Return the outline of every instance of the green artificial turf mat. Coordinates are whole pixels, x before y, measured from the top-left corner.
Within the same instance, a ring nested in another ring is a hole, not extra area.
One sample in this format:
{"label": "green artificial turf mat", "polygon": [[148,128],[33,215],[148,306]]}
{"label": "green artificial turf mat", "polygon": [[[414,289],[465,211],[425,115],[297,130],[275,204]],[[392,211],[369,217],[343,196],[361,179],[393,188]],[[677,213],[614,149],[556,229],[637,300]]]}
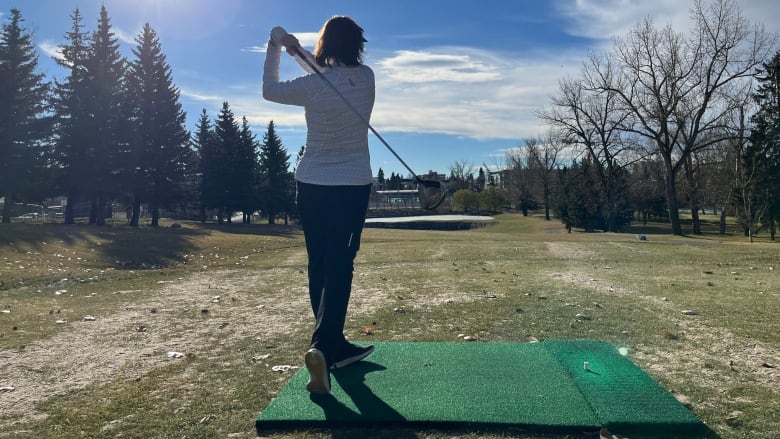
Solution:
{"label": "green artificial turf mat", "polygon": [[[539,343],[466,343],[388,342],[376,343],[376,351],[364,361],[332,373],[332,392],[326,396],[310,395],[305,389],[309,376],[305,368],[300,369],[256,420],[257,430],[302,427],[373,426],[380,425],[401,426],[410,424],[502,428],[511,426],[536,431],[568,431],[579,432],[608,427],[614,431],[642,429],[642,433],[690,432],[701,436],[706,430],[701,422],[647,375],[607,343],[590,341],[546,341]],[[589,362],[589,372],[583,368],[584,360]]]}
{"label": "green artificial turf mat", "polygon": [[[701,421],[655,381],[626,357],[618,354],[616,349],[607,343],[596,341],[572,341],[551,340],[539,344],[555,355],[586,399],[603,426],[610,430],[632,435],[653,433],[662,437],[703,437],[708,432]],[[583,365],[588,361],[588,371]],[[676,436],[669,436],[671,431]]]}

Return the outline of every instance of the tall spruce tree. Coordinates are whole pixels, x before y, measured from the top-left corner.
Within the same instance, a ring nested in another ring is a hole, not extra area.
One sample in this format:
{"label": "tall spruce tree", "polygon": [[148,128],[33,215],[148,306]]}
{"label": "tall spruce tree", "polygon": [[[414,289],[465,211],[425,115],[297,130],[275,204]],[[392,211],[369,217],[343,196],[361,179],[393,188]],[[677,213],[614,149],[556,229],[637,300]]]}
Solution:
{"label": "tall spruce tree", "polygon": [[231,223],[232,212],[241,209],[241,186],[247,183],[234,178],[233,170],[240,158],[239,154],[241,138],[238,124],[228,102],[224,102],[215,124],[215,132],[218,148],[221,154],[221,160],[213,165],[214,175],[218,178],[213,183],[217,198],[218,219],[220,223],[226,218]]}
{"label": "tall spruce tree", "polygon": [[261,181],[261,206],[268,219],[269,224],[274,224],[278,214],[290,212],[294,205],[294,197],[293,176],[289,169],[290,165],[289,161],[290,157],[283,145],[281,140],[276,133],[274,123],[270,121],[261,146],[260,157]]}
{"label": "tall spruce tree", "polygon": [[91,204],[90,223],[102,225],[110,208],[111,201],[118,191],[117,171],[123,158],[122,150],[127,148],[127,126],[129,115],[125,79],[126,61],[119,51],[118,40],[113,32],[106,7],[102,5],[99,18],[97,30],[93,33],[89,56],[86,62],[86,85],[87,113],[88,117],[83,126],[86,135],[87,149],[86,159],[91,166],[89,171],[83,176]]}
{"label": "tall spruce tree", "polygon": [[384,190],[385,188],[385,175],[383,169],[380,167],[377,174],[377,181],[379,190]]}
{"label": "tall spruce tree", "polygon": [[234,178],[241,183],[236,189],[239,191],[238,198],[241,202],[239,207],[243,214],[243,223],[250,223],[252,214],[258,207],[259,164],[257,154],[259,145],[254,135],[251,131],[247,118],[242,116],[239,147],[236,153],[236,160],[234,170]]}
{"label": "tall spruce tree", "polygon": [[598,181],[600,177],[596,167],[602,165],[585,156],[580,162],[573,162],[570,167],[564,167],[558,174],[558,191],[556,195],[554,211],[569,231],[574,227],[582,228],[588,232],[599,230],[608,231],[605,212],[606,198]]}
{"label": "tall spruce tree", "polygon": [[56,62],[69,71],[68,75],[63,82],[55,82],[53,105],[55,118],[55,131],[57,139],[54,148],[54,164],[57,170],[57,182],[60,190],[68,197],[64,217],[65,224],[74,224],[74,207],[88,192],[84,175],[90,172],[91,164],[88,158],[88,140],[86,128],[89,120],[89,91],[87,87],[87,61],[90,55],[90,37],[83,29],[82,17],[78,8],[71,15],[72,25],[71,30],[65,34],[67,43],[59,46],[63,58],[55,58]]}
{"label": "tall spruce tree", "polygon": [[759,83],[754,98],[759,107],[758,111],[754,114],[751,120],[753,125],[750,137],[750,141],[743,158],[743,170],[755,170],[755,183],[751,196],[754,200],[754,206],[764,205],[764,212],[759,221],[769,228],[771,240],[775,239],[777,224],[780,219],[780,50],[771,59],[763,65],[756,77]]}
{"label": "tall spruce tree", "polygon": [[216,166],[221,160],[221,150],[218,145],[217,139],[206,110],[204,108],[196,125],[193,135],[193,145],[195,149],[197,165],[197,187],[200,221],[205,222],[207,218],[206,214],[207,210],[218,206],[219,194],[215,189],[219,176]]}
{"label": "tall spruce tree", "polygon": [[138,226],[141,201],[148,202],[151,215],[151,226],[159,226],[160,208],[172,206],[174,202],[183,201],[185,174],[191,161],[189,146],[189,134],[186,128],[186,116],[179,101],[179,91],[173,84],[171,69],[162,50],[159,38],[147,22],[136,39],[137,47],[132,50],[135,58],[128,66],[127,77],[129,95],[132,103],[132,132],[128,162],[133,164],[128,171],[132,177],[133,203],[131,225]]}
{"label": "tall spruce tree", "polygon": [[11,208],[18,194],[32,185],[34,179],[42,167],[43,154],[47,139],[50,135],[50,119],[44,115],[47,109],[49,86],[44,80],[44,75],[38,72],[38,58],[29,33],[22,27],[23,18],[19,9],[11,9],[9,22],[3,25],[0,37],[0,194],[5,200],[2,216],[2,223],[10,222]]}

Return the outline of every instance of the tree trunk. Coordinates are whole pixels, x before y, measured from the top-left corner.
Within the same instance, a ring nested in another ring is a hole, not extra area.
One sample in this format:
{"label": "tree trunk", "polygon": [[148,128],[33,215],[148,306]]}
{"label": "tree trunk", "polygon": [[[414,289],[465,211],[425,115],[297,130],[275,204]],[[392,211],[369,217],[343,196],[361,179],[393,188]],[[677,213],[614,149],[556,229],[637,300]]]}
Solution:
{"label": "tree trunk", "polygon": [[105,198],[105,194],[101,192],[98,195],[97,202],[96,221],[96,225],[105,225],[106,215],[106,211],[108,207],[108,204]]}
{"label": "tree trunk", "polygon": [[776,231],[777,226],[775,218],[771,218],[769,224],[770,237],[771,241],[775,241]]}
{"label": "tree trunk", "polygon": [[64,215],[64,224],[75,224],[74,211],[74,204],[76,203],[77,197],[74,195],[69,195],[66,204]]}
{"label": "tree trunk", "polygon": [[684,162],[685,175],[688,185],[688,195],[690,200],[692,224],[692,233],[695,235],[701,235],[701,223],[699,215],[700,204],[699,202],[698,183],[696,179],[696,175],[697,165],[694,164],[694,158],[691,154]]}
{"label": "tree trunk", "polygon": [[206,217],[206,211],[205,206],[200,205],[200,214],[199,212],[200,217],[200,221],[201,223],[205,223],[207,218]]}
{"label": "tree trunk", "polygon": [[[701,228],[701,223],[699,215],[699,208],[696,204],[692,204],[691,214],[692,218],[692,224],[693,228],[692,233],[695,235],[702,235]],[[692,203],[694,203],[693,201],[692,199]]]}
{"label": "tree trunk", "polygon": [[131,217],[130,222],[130,226],[137,227],[139,226],[140,212],[141,202],[140,198],[136,196],[133,201]]}
{"label": "tree trunk", "polygon": [[[666,168],[665,177],[668,212],[673,235],[684,236],[682,231],[679,214],[679,209],[676,191],[675,176],[669,163],[666,163]],[[664,157],[664,161],[667,162],[666,157]]]}
{"label": "tree trunk", "polygon": [[545,183],[544,188],[544,193],[545,215],[545,220],[550,221],[550,194],[549,185]]}
{"label": "tree trunk", "polygon": [[721,235],[725,235],[726,231],[726,212],[725,208],[722,208],[720,217],[719,226],[719,231]]}
{"label": "tree trunk", "polygon": [[150,226],[154,227],[158,227],[159,225],[160,211],[159,206],[155,205],[157,204],[153,204],[150,206],[151,216],[151,221]]}
{"label": "tree trunk", "polygon": [[93,225],[97,223],[97,219],[98,201],[97,196],[93,196],[91,200],[90,201],[90,210],[88,224]]}
{"label": "tree trunk", "polygon": [[5,194],[5,200],[2,213],[2,223],[11,223],[11,207],[13,203],[13,194],[9,192]]}

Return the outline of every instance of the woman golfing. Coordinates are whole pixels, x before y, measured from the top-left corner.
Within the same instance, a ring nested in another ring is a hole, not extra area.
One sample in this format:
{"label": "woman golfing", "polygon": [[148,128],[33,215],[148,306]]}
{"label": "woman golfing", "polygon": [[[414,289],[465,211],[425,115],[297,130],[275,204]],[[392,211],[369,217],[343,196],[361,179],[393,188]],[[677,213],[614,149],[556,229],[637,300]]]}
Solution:
{"label": "woman golfing", "polygon": [[[304,354],[304,362],[310,374],[307,389],[313,393],[330,393],[330,370],[350,365],[363,359],[373,351],[373,346],[358,346],[348,342],[343,335],[352,282],[354,259],[358,251],[367,209],[372,180],[368,143],[368,130],[366,122],[370,119],[375,97],[374,71],[362,63],[364,44],[363,29],[348,17],[336,16],[326,21],[321,30],[313,53],[304,50],[294,36],[277,27],[271,33],[265,59],[263,81],[263,97],[269,101],[304,107],[307,126],[306,146],[295,173],[297,189],[296,201],[304,233],[308,257],[308,282],[311,305],[316,321],[309,350]],[[278,80],[282,46],[291,54],[318,66],[316,74],[302,62],[309,74],[284,82]],[[353,108],[345,105],[344,98],[348,100]]]}

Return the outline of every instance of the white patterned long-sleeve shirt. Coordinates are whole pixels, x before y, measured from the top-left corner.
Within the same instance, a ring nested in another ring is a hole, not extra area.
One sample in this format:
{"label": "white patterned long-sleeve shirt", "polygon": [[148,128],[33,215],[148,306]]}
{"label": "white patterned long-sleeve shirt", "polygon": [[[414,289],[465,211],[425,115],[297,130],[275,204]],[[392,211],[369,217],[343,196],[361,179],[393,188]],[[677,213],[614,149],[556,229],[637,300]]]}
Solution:
{"label": "white patterned long-sleeve shirt", "polygon": [[[338,95],[316,74],[312,73],[287,81],[279,81],[279,68],[282,47],[269,42],[264,66],[263,85],[263,98],[274,102],[304,107],[307,126],[307,134],[305,152],[296,170],[296,180],[305,183],[323,185],[364,185],[372,182],[372,175],[368,142],[368,127]],[[366,65],[352,67],[334,67],[322,69],[322,73],[329,79],[366,121],[370,120],[375,97],[374,72]]]}

